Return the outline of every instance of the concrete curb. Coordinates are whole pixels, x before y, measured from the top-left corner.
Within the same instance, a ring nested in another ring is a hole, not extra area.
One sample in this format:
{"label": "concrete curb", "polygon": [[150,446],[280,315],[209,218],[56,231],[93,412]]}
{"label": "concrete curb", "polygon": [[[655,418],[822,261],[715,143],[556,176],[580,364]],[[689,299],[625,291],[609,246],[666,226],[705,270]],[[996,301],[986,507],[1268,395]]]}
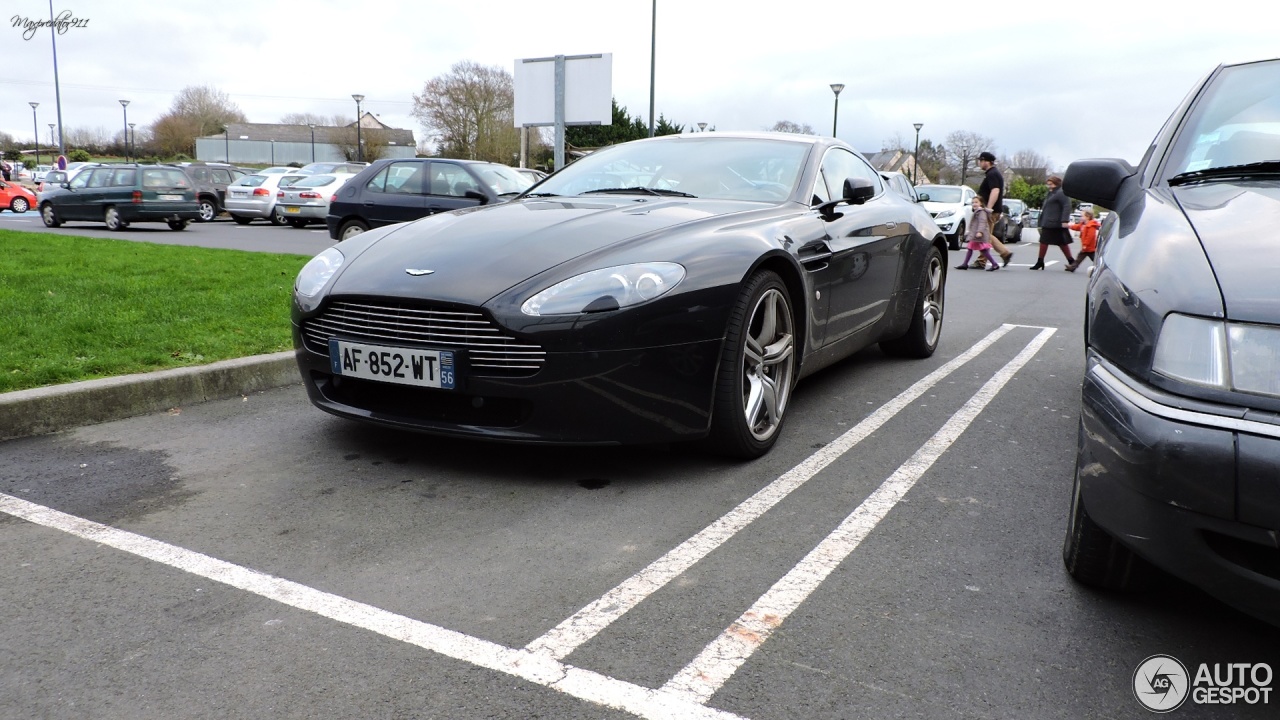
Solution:
{"label": "concrete curb", "polygon": [[54,432],[75,427],[131,417],[212,400],[227,399],[257,391],[301,382],[294,351],[284,351],[278,353],[221,361],[206,365],[136,374],[0,394],[0,441]]}

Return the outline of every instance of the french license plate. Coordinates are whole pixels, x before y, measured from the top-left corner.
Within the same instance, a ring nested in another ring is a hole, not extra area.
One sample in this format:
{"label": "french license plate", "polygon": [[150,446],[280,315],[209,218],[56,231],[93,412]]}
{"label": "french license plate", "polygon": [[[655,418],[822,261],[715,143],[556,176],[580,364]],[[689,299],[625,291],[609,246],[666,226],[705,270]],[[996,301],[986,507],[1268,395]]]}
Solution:
{"label": "french license plate", "polygon": [[331,366],[334,374],[382,382],[452,390],[457,380],[454,352],[450,351],[399,348],[364,344],[331,339],[329,343]]}
{"label": "french license plate", "polygon": [[172,194],[158,194],[158,199],[162,201],[180,201],[184,198],[182,195]]}
{"label": "french license plate", "polygon": [[300,213],[300,207],[286,206],[284,212],[294,214]]}

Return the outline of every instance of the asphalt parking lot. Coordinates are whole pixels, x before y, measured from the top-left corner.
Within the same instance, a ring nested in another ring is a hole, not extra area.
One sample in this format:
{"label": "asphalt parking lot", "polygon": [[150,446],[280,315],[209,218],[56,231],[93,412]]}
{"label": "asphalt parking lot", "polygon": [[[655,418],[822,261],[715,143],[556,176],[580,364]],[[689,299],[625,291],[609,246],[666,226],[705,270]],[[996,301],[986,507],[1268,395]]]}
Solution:
{"label": "asphalt parking lot", "polygon": [[[319,412],[293,384],[0,443],[0,597],[9,621],[0,625],[0,713],[13,717],[762,718],[935,717],[1144,717],[1131,684],[1141,660],[1161,652],[1191,663],[1279,662],[1280,634],[1174,581],[1142,596],[1085,591],[1064,574],[1059,556],[1070,485],[1080,387],[1082,274],[1026,272],[1035,248],[1022,244],[1007,272],[952,274],[943,346],[926,362],[893,361],[873,348],[800,383],[781,443],[760,461],[733,464],[684,446],[571,449],[484,445],[359,426]],[[218,243],[318,243],[329,239],[306,231],[220,222],[165,234]],[[1183,706],[1179,717],[1274,718],[1273,706]]]}

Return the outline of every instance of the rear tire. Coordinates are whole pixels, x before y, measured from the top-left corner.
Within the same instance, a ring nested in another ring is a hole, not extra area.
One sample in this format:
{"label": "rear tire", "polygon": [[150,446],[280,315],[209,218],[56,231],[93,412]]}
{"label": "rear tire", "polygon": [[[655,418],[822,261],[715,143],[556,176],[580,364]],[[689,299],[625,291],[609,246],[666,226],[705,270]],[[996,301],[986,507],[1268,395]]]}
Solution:
{"label": "rear tire", "polygon": [[231,217],[234,222],[238,225],[247,225],[251,223],[251,218],[249,218],[232,214]]}
{"label": "rear tire", "polygon": [[54,209],[51,203],[47,202],[41,208],[41,214],[42,220],[46,227],[53,228],[57,228],[62,225],[62,221],[58,218]]}
{"label": "rear tire", "polygon": [[339,240],[346,240],[359,234],[368,231],[369,227],[363,221],[357,220],[350,220],[343,224],[339,231]]}
{"label": "rear tire", "polygon": [[11,211],[17,214],[26,213],[30,206],[28,201],[22,197],[17,197],[12,200],[10,208]]}
{"label": "rear tire", "polygon": [[178,231],[186,230],[189,221],[185,220],[171,220],[166,222],[171,230]]}
{"label": "rear tire", "polygon": [[1064,566],[1071,577],[1082,584],[1109,590],[1124,591],[1140,590],[1149,586],[1155,575],[1154,568],[1109,534],[1089,517],[1082,501],[1079,459],[1077,458],[1067,532],[1064,540],[1063,553]]}
{"label": "rear tire", "polygon": [[286,224],[286,220],[278,208],[275,208],[269,218],[272,225],[277,226],[283,226]]}
{"label": "rear tire", "polygon": [[767,454],[780,435],[791,392],[796,380],[797,355],[795,320],[787,287],[775,272],[763,271],[752,276],[745,284],[738,300],[731,311],[718,371],[709,444],[718,452],[739,459],[752,459]]}
{"label": "rear tire", "polygon": [[108,206],[104,212],[104,223],[108,230],[117,231],[122,231],[127,227],[127,223],[123,221],[116,207],[114,206]]}
{"label": "rear tire", "polygon": [[910,325],[906,333],[901,337],[880,342],[880,347],[886,354],[897,357],[916,358],[928,358],[934,353],[939,343],[944,319],[946,271],[943,255],[936,246],[931,246],[926,257],[924,275]]}
{"label": "rear tire", "polygon": [[288,224],[292,227],[296,229],[303,229],[307,225],[306,221],[298,219],[289,219]]}
{"label": "rear tire", "polygon": [[214,220],[218,213],[216,202],[208,198],[201,198],[199,201],[199,222],[210,222]]}

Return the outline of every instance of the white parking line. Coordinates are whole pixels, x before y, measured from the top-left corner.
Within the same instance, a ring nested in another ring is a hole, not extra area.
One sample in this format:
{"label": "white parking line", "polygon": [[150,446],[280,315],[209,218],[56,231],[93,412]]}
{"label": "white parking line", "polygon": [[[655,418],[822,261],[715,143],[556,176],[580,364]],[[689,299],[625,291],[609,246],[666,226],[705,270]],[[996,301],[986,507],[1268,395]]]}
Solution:
{"label": "white parking line", "polygon": [[704,704],[770,636],[782,623],[870,533],[921,477],[970,425],[977,416],[1018,371],[1037,353],[1056,331],[1047,327],[1012,360],[1000,370],[909,459],[904,463],[824,540],[699,654],[697,658],[674,676],[662,689]]}
{"label": "white parking line", "polygon": [[0,493],[0,512],[132,554],[293,607],[484,668],[503,672],[587,701],[655,720],[713,718],[724,720],[741,719],[736,715],[711,708],[662,691],[650,689],[555,661],[545,656],[510,648],[419,621],[136,534],[103,525]]}
{"label": "white parking line", "polygon": [[911,386],[838,438],[799,464],[713,523],[526,646],[528,650],[562,660],[642,601],[687,570],[879,428],[935,385],[985,350],[1014,328],[1004,324],[961,354]]}

